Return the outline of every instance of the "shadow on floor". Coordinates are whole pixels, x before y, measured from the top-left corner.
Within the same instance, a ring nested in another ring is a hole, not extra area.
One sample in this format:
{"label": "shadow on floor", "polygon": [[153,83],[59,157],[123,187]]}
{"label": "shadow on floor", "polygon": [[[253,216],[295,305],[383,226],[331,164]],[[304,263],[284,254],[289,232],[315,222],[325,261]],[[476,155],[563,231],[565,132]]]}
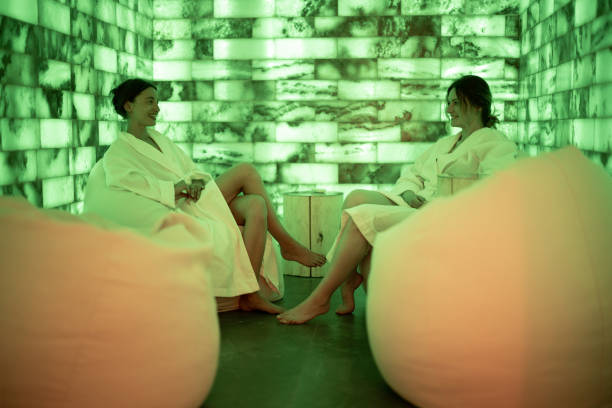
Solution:
{"label": "shadow on floor", "polygon": [[[340,317],[333,312],[340,301],[338,290],[332,299],[330,312],[300,326],[287,326],[279,324],[273,316],[259,313],[227,312],[219,315],[221,331],[221,349],[218,370],[214,385],[203,407],[207,408],[252,407],[262,408],[373,407],[413,407],[392,391],[385,383],[374,362],[368,343],[365,322],[365,294],[361,288],[356,293],[356,310],[353,315]],[[297,304],[315,288],[320,279],[285,276],[285,298],[277,303],[287,309]]]}

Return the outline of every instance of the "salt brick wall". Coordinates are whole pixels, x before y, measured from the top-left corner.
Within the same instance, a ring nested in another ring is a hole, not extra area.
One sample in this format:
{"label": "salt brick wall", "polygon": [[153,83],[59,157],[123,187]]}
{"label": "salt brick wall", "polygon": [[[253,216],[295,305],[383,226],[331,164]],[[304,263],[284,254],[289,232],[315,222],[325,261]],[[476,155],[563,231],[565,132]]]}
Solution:
{"label": "salt brick wall", "polygon": [[385,188],[395,181],[401,170],[434,141],[451,132],[444,114],[444,94],[451,81],[469,72],[484,76],[492,87],[496,110],[503,121],[500,129],[531,154],[568,144],[576,144],[590,157],[610,169],[610,109],[603,96],[610,95],[610,70],[601,69],[610,62],[609,3],[600,1],[594,11],[585,1],[501,1],[489,6],[484,1],[306,0],[105,0],[9,0],[0,5],[0,143],[0,185],[4,195],[25,195],[34,205],[80,211],[87,173],[113,140],[123,124],[113,110],[107,93],[119,82],[135,75],[157,83],[162,111],[156,128],[175,140],[203,169],[216,174],[239,162],[253,162],[260,171],[276,204],[281,204],[283,191],[318,188],[347,192],[355,188]]}

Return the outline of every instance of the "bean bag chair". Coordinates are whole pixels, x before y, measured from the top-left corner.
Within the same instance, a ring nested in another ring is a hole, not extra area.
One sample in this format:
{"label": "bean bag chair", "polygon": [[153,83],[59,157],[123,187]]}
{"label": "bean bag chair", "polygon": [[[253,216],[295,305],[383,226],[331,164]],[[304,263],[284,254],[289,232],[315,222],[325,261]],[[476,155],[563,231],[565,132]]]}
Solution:
{"label": "bean bag chair", "polygon": [[123,228],[119,229],[94,217],[79,217],[59,211],[37,209],[22,199],[0,197],[0,404],[3,408],[22,407],[52,408],[59,407],[161,407],[199,407],[206,398],[216,373],[219,353],[219,329],[214,299],[207,274],[201,273],[206,248],[174,248],[166,238],[187,233],[178,227],[168,228],[150,239]]}
{"label": "bean bag chair", "polygon": [[[158,230],[161,221],[171,215],[175,214],[162,204],[128,191],[107,187],[104,168],[101,160],[95,164],[90,173],[85,191],[84,208],[85,213],[92,213],[118,224],[150,236]],[[282,299],[284,292],[284,281],[280,265],[280,251],[277,244],[268,232],[261,271],[258,281],[261,296],[271,301],[276,301]],[[239,296],[216,296],[218,312],[224,312],[238,309]],[[193,228],[201,228],[194,221],[184,214],[179,214],[173,218],[182,219],[188,227],[189,223]],[[197,232],[184,240],[188,246],[197,244]],[[211,268],[207,268],[211,274],[215,272]]]}
{"label": "bean bag chair", "polygon": [[451,197],[438,199],[380,236],[374,246],[367,304],[367,331],[376,363],[387,382],[399,395],[419,407],[551,407],[612,407],[612,178],[575,148],[569,147],[534,158],[525,159]]}

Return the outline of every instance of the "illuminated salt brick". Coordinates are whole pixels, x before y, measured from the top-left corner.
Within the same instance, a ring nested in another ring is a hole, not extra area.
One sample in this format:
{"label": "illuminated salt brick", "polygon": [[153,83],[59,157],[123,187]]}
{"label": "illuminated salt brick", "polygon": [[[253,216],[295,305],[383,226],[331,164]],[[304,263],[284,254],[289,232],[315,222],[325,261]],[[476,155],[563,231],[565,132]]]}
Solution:
{"label": "illuminated salt brick", "polygon": [[345,79],[349,80],[372,79],[377,79],[377,66],[376,59],[331,59],[329,60],[319,60],[315,61],[315,75],[317,79]]}
{"label": "illuminated salt brick", "polygon": [[598,2],[589,0],[576,0],[574,7],[574,27],[577,27],[581,25],[591,21],[595,19],[597,15]]}
{"label": "illuminated salt brick", "polygon": [[367,16],[372,15],[376,16],[387,15],[396,15],[400,13],[400,6],[401,2],[390,0],[338,0],[338,16]]}
{"label": "illuminated salt brick", "polygon": [[497,129],[506,136],[509,140],[514,141],[516,141],[518,136],[518,123],[516,122],[507,122],[507,121],[497,125]]}
{"label": "illuminated salt brick", "polygon": [[340,183],[363,184],[392,184],[396,182],[399,177],[402,166],[401,164],[372,164],[350,163],[341,163],[338,170]]}
{"label": "illuminated salt brick", "polygon": [[336,113],[336,120],[339,122],[360,123],[377,121],[379,107],[378,106],[378,102],[374,101],[362,101],[358,102],[353,102],[341,107]]}
{"label": "illuminated salt brick", "polygon": [[445,99],[447,90],[453,81],[447,80],[435,79],[437,80],[403,80],[399,83],[401,84],[400,95],[401,99],[417,99],[421,100],[432,99],[436,100]]}
{"label": "illuminated salt brick", "polygon": [[120,129],[119,123],[115,121],[98,121],[98,138],[100,146],[106,146],[110,145],[114,141],[115,141],[119,133]]}
{"label": "illuminated salt brick", "polygon": [[93,167],[96,162],[96,151],[94,146],[88,146],[86,147],[80,147],[69,150],[69,167],[70,175],[84,174],[88,174]]}
{"label": "illuminated salt brick", "polygon": [[73,107],[72,98],[72,94],[66,91],[56,90],[47,90],[43,88],[35,88],[36,110],[36,116],[39,118],[55,118],[68,119],[72,118],[72,111]]}
{"label": "illuminated salt brick", "polygon": [[337,0],[323,0],[314,2],[310,0],[275,0],[275,15],[280,16],[296,17],[305,16],[335,16],[337,13]]}
{"label": "illuminated salt brick", "polygon": [[251,79],[251,65],[250,61],[191,61],[191,72],[194,80],[207,80],[228,79],[232,79],[236,80],[241,79]]}
{"label": "illuminated salt brick", "polygon": [[311,104],[313,103],[287,102],[261,102],[255,101],[253,105],[253,120],[258,121],[285,121],[289,122],[306,121],[315,120],[315,108]]}
{"label": "illuminated salt brick", "polygon": [[420,79],[440,78],[440,59],[424,58],[417,58],[415,59],[378,59],[378,70],[379,78],[397,78]]}
{"label": "illuminated salt brick", "polygon": [[116,25],[116,1],[110,0],[97,0],[94,2],[95,6],[94,15],[100,20],[112,25]]}
{"label": "illuminated salt brick", "polygon": [[314,23],[317,37],[376,37],[378,34],[378,22],[376,17],[315,17]]}
{"label": "illuminated salt brick", "polygon": [[252,65],[253,71],[252,76],[254,80],[270,80],[293,79],[314,79],[314,61],[310,60],[253,60]]}
{"label": "illuminated salt brick", "polygon": [[217,17],[269,17],[274,16],[275,2],[274,0],[214,0],[214,16]]}
{"label": "illuminated salt brick", "polygon": [[192,73],[193,61],[153,61],[153,79],[157,81],[188,81],[192,79]]}
{"label": "illuminated salt brick", "polygon": [[253,162],[253,144],[249,143],[232,143],[222,144],[212,143],[208,144],[194,143],[193,146],[193,158],[203,162],[222,163],[228,163]]}
{"label": "illuminated salt brick", "polygon": [[400,125],[392,122],[373,123],[369,122],[364,122],[362,123],[339,123],[338,128],[338,140],[341,142],[399,142],[401,139]]}
{"label": "illuminated salt brick", "polygon": [[596,118],[595,121],[594,144],[594,150],[605,153],[612,151],[612,119],[608,118]]}
{"label": "illuminated salt brick", "polygon": [[338,54],[337,55],[336,39],[318,38],[311,38],[307,39],[279,39],[273,40],[275,43],[275,59],[290,59],[313,58],[325,59],[328,58],[336,58]]}
{"label": "illuminated salt brick", "polygon": [[160,102],[158,103],[160,111],[159,114],[159,119],[165,121],[173,121],[188,122],[192,121],[193,117],[192,112],[192,102]]}
{"label": "illuminated salt brick", "polygon": [[309,81],[293,81],[283,80],[276,83],[276,96],[278,100],[312,100],[337,99],[337,82],[335,81],[307,80]]}
{"label": "illuminated salt brick", "polygon": [[442,1],[425,1],[401,0],[401,14],[409,16],[416,15],[436,15],[459,14],[464,13],[464,4],[463,0]]}
{"label": "illuminated salt brick", "polygon": [[430,36],[411,36],[401,45],[400,52],[400,56],[404,58],[440,57],[441,47],[440,40],[438,37]]}
{"label": "illuminated salt brick", "polygon": [[595,56],[595,79],[594,83],[612,82],[612,48],[608,48],[603,50],[598,51]]}
{"label": "illuminated salt brick", "polygon": [[406,142],[435,142],[440,138],[449,134],[448,127],[448,121],[433,122],[417,121],[408,121],[400,123],[401,135],[401,141]]}
{"label": "illuminated salt brick", "polygon": [[442,36],[468,36],[472,35],[485,36],[505,36],[505,15],[483,16],[456,16],[442,15],[442,19],[441,26]]}
{"label": "illuminated salt brick", "polygon": [[378,113],[378,121],[399,122],[408,120],[427,121],[436,121],[440,120],[441,107],[441,103],[437,101],[390,101],[382,103],[382,107]]}
{"label": "illuminated salt brick", "polygon": [[26,119],[22,120],[16,119],[0,119],[0,140],[2,143],[2,150],[6,151],[19,150],[38,149],[40,146],[40,127],[39,120],[33,119]]}
{"label": "illuminated salt brick", "polygon": [[318,163],[332,162],[337,163],[372,163],[376,161],[376,144],[372,143],[354,144],[336,144],[318,143],[315,144],[314,161]]}
{"label": "illuminated salt brick", "polygon": [[107,47],[95,44],[94,47],[94,67],[98,70],[105,71],[113,73],[117,73],[117,51]]}
{"label": "illuminated salt brick", "polygon": [[118,55],[118,71],[128,76],[134,77],[138,77],[138,58],[133,55],[121,52]]}
{"label": "illuminated salt brick", "polygon": [[37,166],[38,172],[37,177],[41,179],[53,177],[57,177],[69,175],[69,166],[68,149],[42,149],[37,151]]}
{"label": "illuminated salt brick", "polygon": [[412,163],[426,150],[433,144],[429,143],[411,142],[409,143],[403,142],[405,143],[378,143],[377,156],[376,161],[379,163]]}
{"label": "illuminated salt brick", "polygon": [[177,19],[175,20],[155,20],[153,23],[153,39],[156,40],[185,39],[192,39],[192,20],[186,19]]}
{"label": "illuminated salt brick", "polygon": [[116,4],[116,22],[117,26],[124,29],[132,32],[136,31],[136,23],[135,12],[127,7],[120,4]]}
{"label": "illuminated salt brick", "polygon": [[443,59],[441,68],[442,78],[449,79],[457,79],[462,76],[471,74],[480,76],[485,79],[493,79],[504,78],[504,59],[498,59],[483,58],[475,59],[462,59],[449,58]]}
{"label": "illuminated salt brick", "polygon": [[[208,14],[212,14],[212,1],[185,2],[184,0],[153,0],[153,17],[156,19],[161,19],[202,16],[202,12],[208,11]],[[204,7],[199,5],[204,4]],[[199,14],[195,12],[200,11]]]}
{"label": "illuminated salt brick", "polygon": [[562,91],[568,90],[572,88],[573,66],[572,60],[567,62],[556,67],[556,74],[555,91],[559,92]]}
{"label": "illuminated salt brick", "polygon": [[589,87],[589,98],[588,115],[591,117],[612,117],[612,102],[610,98],[612,94],[612,83],[604,83],[606,84],[597,85]]}
{"label": "illuminated salt brick", "polygon": [[37,170],[36,151],[0,152],[0,186],[9,185],[15,183],[19,183],[35,181],[37,177]]}
{"label": "illuminated salt brick", "polygon": [[72,203],[74,200],[74,178],[70,175],[65,177],[60,177],[44,179],[42,181],[42,202],[43,208],[51,208]]}
{"label": "illuminated salt brick", "polygon": [[372,99],[376,100],[383,99],[399,99],[400,95],[400,83],[396,81],[344,81],[342,80],[338,82],[338,95],[339,99],[354,100],[368,100]]}
{"label": "illuminated salt brick", "polygon": [[233,122],[248,121],[252,119],[253,113],[253,104],[250,102],[193,102],[193,116],[194,120],[199,120],[213,122]]}
{"label": "illuminated salt brick", "polygon": [[145,15],[141,13],[136,13],[135,17],[136,19],[136,33],[141,35],[139,37],[147,40],[153,37],[153,20]]}
{"label": "illuminated salt brick", "polygon": [[155,40],[153,43],[153,56],[155,60],[191,60],[195,58],[195,52],[196,44],[195,40]]}
{"label": "illuminated salt brick", "polygon": [[469,48],[470,52],[462,56],[468,57],[492,57],[515,58],[520,58],[520,44],[518,39],[507,38],[503,37],[465,37],[464,39],[466,48]]}
{"label": "illuminated salt brick", "polygon": [[312,144],[302,143],[262,143],[254,143],[254,161],[258,163],[277,163],[300,162],[306,162],[311,161],[312,155],[311,148]]}
{"label": "illuminated salt brick", "polygon": [[64,5],[52,0],[39,0],[38,17],[38,23],[42,26],[62,33],[70,36],[70,7]]}
{"label": "illuminated salt brick", "polygon": [[254,163],[254,167],[264,183],[274,183],[277,179],[278,175],[278,171],[276,163]]}
{"label": "illuminated salt brick", "polygon": [[214,86],[214,98],[217,100],[224,100],[243,101],[257,99],[257,100],[274,99],[274,82],[270,81],[256,81],[236,80],[234,81],[215,81]]}
{"label": "illuminated salt brick", "polygon": [[12,85],[6,85],[3,89],[2,101],[5,105],[4,116],[10,118],[30,118],[35,116],[35,88]]}
{"label": "illuminated salt brick", "polygon": [[95,100],[94,96],[89,94],[73,93],[72,95],[73,101],[73,105],[76,111],[76,118],[80,120],[95,120]]}
{"label": "illuminated salt brick", "polygon": [[252,28],[252,38],[279,38],[288,37],[292,38],[313,37],[314,35],[314,17],[299,17],[295,18],[264,18],[256,19]]}
{"label": "illuminated salt brick", "polygon": [[572,121],[573,127],[573,132],[571,141],[573,145],[583,150],[593,150],[595,145],[594,140],[595,142],[596,120],[594,119],[575,119]]}
{"label": "illuminated salt brick", "polygon": [[39,24],[38,7],[38,0],[4,0],[1,9],[1,14],[34,25]]}
{"label": "illuminated salt brick", "polygon": [[34,56],[19,54],[7,51],[0,50],[0,61],[2,61],[1,66],[3,70],[2,84],[10,84],[30,86],[36,86],[36,75],[34,69],[38,67],[38,61],[35,61]]}
{"label": "illuminated salt brick", "polygon": [[72,145],[72,121],[68,120],[54,119],[40,119],[40,130],[41,148],[57,148],[68,147]]}
{"label": "illuminated salt brick", "polygon": [[242,60],[245,59],[263,59],[274,58],[275,52],[275,45],[274,40],[270,39],[215,39],[213,43],[214,55],[215,60],[224,59]]}
{"label": "illuminated salt brick", "polygon": [[276,141],[281,142],[334,142],[338,140],[337,131],[337,123],[333,122],[301,122],[296,124],[292,123],[281,122],[276,125]]}
{"label": "illuminated salt brick", "polygon": [[288,184],[317,184],[321,183],[334,184],[338,183],[338,164],[332,164],[292,163],[282,163],[278,165],[280,168],[281,182]]}
{"label": "illuminated salt brick", "polygon": [[214,141],[223,143],[261,141],[274,141],[275,137],[275,122],[222,122],[210,123],[205,123],[204,133],[211,135]]}
{"label": "illuminated salt brick", "polygon": [[373,38],[338,38],[338,58],[374,58],[378,57],[378,47],[380,39],[375,37]]}

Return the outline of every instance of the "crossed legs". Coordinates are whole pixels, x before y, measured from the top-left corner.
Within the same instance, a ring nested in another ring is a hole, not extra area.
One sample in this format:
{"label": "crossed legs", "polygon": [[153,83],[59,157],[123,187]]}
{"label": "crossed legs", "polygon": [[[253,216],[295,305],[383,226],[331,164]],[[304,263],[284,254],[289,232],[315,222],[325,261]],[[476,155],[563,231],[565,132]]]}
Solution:
{"label": "crossed legs", "polygon": [[[286,324],[302,324],[317,316],[328,312],[330,299],[334,291],[342,285],[342,305],[337,309],[337,314],[348,314],[354,310],[354,292],[364,280],[363,276],[357,273],[357,266],[365,260],[365,264],[369,266],[369,255],[371,251],[371,247],[350,217],[340,235],[335,254],[331,262],[329,271],[309,297],[297,306],[292,309],[281,314],[277,317],[280,322]],[[392,201],[378,192],[363,190],[355,190],[347,196],[343,208],[348,208],[363,204],[395,205]]]}
{"label": "crossed legs", "polygon": [[[251,164],[240,164],[231,168],[216,179],[216,183],[224,197],[238,225],[244,225],[243,238],[250,261],[257,277],[259,276],[262,263],[267,231],[278,241],[282,256],[286,259],[299,262],[307,266],[319,266],[327,262],[324,256],[313,252],[298,243],[285,229],[280,222],[271,203],[260,176]],[[280,313],[283,309],[263,299],[256,292],[241,296],[241,309],[246,310],[256,309],[272,313]]]}

